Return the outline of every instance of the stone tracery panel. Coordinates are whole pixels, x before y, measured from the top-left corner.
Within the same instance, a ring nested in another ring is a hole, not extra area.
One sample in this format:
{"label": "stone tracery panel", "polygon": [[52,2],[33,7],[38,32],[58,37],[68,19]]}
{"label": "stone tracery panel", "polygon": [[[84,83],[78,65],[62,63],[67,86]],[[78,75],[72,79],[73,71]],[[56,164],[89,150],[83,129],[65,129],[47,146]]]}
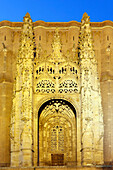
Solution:
{"label": "stone tracery panel", "polygon": [[76,83],[72,80],[66,80],[62,83],[60,83],[59,88],[59,93],[74,93],[78,92],[78,87],[77,83]]}
{"label": "stone tracery panel", "polygon": [[64,151],[64,128],[61,126],[57,126],[59,125],[55,126],[52,128],[51,129],[51,151]]}
{"label": "stone tracery panel", "polygon": [[80,85],[79,81],[80,75],[80,70],[79,59],[78,54],[74,45],[72,51],[66,52],[68,53],[64,55],[62,51],[62,45],[60,39],[59,31],[56,29],[54,33],[53,41],[52,46],[52,52],[49,54],[48,54],[42,50],[41,46],[39,45],[36,56],[34,60],[34,83],[35,93],[47,94],[50,93],[63,93],[74,94],[79,93]]}
{"label": "stone tracery panel", "polygon": [[39,82],[38,82],[36,86],[36,92],[38,93],[42,92],[40,93],[54,93],[55,91],[55,87],[54,83],[50,82],[52,81],[47,80],[43,80]]}

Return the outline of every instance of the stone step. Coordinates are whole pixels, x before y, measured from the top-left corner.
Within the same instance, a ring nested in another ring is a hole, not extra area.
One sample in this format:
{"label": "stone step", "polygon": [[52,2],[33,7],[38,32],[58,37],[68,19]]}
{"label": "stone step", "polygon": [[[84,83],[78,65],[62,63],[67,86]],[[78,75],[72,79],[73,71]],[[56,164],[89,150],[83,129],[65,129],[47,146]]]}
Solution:
{"label": "stone step", "polygon": [[47,170],[112,170],[113,168],[113,166],[104,166],[102,167],[103,166],[98,167],[100,166],[96,167],[91,166],[93,167],[89,166],[91,167],[76,167],[78,166],[74,167],[68,166],[70,167],[62,166],[46,166],[42,167],[38,166],[39,167],[24,167],[26,168],[22,167],[0,167],[0,170],[44,170],[42,169]]}

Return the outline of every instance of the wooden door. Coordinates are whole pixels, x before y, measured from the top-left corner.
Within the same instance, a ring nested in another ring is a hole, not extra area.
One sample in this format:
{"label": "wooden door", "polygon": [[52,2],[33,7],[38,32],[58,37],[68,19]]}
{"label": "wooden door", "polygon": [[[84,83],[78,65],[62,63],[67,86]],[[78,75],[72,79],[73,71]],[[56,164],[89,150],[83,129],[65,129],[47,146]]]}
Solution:
{"label": "wooden door", "polygon": [[53,166],[63,166],[64,164],[64,154],[51,154],[52,167]]}

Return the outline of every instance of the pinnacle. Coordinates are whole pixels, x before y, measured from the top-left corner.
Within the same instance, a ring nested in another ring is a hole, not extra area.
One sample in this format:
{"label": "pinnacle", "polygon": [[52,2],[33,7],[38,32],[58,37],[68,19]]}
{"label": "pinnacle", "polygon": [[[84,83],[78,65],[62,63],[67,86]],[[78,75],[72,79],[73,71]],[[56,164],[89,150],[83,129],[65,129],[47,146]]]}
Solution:
{"label": "pinnacle", "polygon": [[86,12],[84,13],[82,18],[88,17],[88,14]]}
{"label": "pinnacle", "polygon": [[90,20],[90,18],[86,12],[83,14],[82,20],[81,21],[89,22]]}
{"label": "pinnacle", "polygon": [[31,18],[29,13],[27,12],[25,16],[25,17],[30,18]]}
{"label": "pinnacle", "polygon": [[26,20],[28,23],[28,20],[32,22],[32,20],[29,13],[27,12],[25,16],[23,18],[24,23]]}

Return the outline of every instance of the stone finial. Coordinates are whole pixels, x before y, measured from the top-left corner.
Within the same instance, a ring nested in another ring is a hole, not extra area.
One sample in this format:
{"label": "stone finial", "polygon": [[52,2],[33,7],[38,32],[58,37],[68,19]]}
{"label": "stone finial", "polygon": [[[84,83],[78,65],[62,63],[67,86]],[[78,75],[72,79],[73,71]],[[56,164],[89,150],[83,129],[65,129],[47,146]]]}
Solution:
{"label": "stone finial", "polygon": [[90,22],[90,18],[86,12],[83,14],[83,16],[81,21],[84,25],[84,23],[89,23]]}
{"label": "stone finial", "polygon": [[31,20],[30,16],[28,12],[25,16],[23,21],[24,21],[22,28],[21,36],[20,41],[19,55],[20,59],[21,57],[24,58],[22,57],[29,58],[34,57],[33,53],[34,45],[34,39],[33,39],[34,37],[33,33],[32,18]]}
{"label": "stone finial", "polygon": [[[79,38],[79,46],[80,58],[88,58],[86,59],[90,58],[94,58],[94,54],[93,41],[92,33],[90,23],[90,19],[88,18],[90,18],[86,12],[83,14],[83,17],[81,21],[81,24]],[[86,52],[87,50],[87,54]]]}
{"label": "stone finial", "polygon": [[27,12],[25,16],[25,17],[30,18],[31,18],[29,12]]}
{"label": "stone finial", "polygon": [[32,21],[30,14],[27,12],[25,16],[23,17],[24,19],[23,18],[24,23],[26,21]]}

